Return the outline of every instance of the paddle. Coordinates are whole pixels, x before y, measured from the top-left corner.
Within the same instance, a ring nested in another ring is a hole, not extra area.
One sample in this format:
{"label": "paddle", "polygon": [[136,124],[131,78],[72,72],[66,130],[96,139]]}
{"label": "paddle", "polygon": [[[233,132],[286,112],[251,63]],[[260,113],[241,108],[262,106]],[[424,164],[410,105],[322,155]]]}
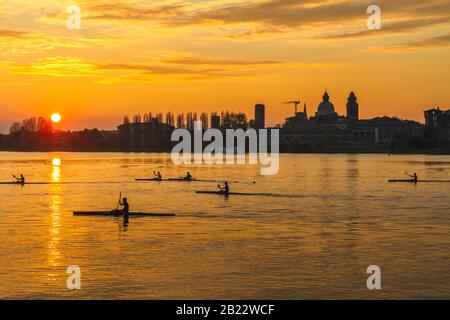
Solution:
{"label": "paddle", "polygon": [[118,211],[122,196],[122,193],[120,193],[119,200],[117,204],[117,206],[115,211],[117,212]]}
{"label": "paddle", "polygon": [[418,181],[418,178],[416,173],[412,175],[407,172],[404,173],[407,174],[410,178],[414,178],[415,183],[419,182]]}
{"label": "paddle", "polygon": [[16,175],[12,175],[14,179],[15,178],[16,179],[16,183],[19,183],[20,182],[20,178],[17,178]]}

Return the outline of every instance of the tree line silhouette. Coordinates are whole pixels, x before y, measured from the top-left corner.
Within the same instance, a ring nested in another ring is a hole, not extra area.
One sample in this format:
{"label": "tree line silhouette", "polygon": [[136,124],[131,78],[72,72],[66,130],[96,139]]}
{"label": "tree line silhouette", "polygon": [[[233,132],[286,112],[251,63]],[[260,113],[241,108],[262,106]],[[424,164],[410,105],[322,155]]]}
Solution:
{"label": "tree line silhouette", "polygon": [[[12,123],[8,135],[0,135],[0,149],[7,150],[42,151],[52,150],[97,151],[112,151],[124,149],[123,142],[118,130],[85,129],[81,131],[69,131],[55,130],[51,121],[41,117],[31,117],[26,119]],[[194,129],[194,121],[200,121],[204,130],[211,127],[212,122],[211,117],[219,117],[219,113],[215,112],[209,114],[204,112],[200,113],[193,112],[176,114],[170,112],[164,113],[153,113],[137,114],[131,117],[125,116],[123,122],[125,124],[134,124],[151,123],[164,124],[170,131],[177,128]],[[220,114],[219,129],[247,129],[253,126],[254,120],[249,121],[246,115],[241,112],[236,112],[223,111]]]}

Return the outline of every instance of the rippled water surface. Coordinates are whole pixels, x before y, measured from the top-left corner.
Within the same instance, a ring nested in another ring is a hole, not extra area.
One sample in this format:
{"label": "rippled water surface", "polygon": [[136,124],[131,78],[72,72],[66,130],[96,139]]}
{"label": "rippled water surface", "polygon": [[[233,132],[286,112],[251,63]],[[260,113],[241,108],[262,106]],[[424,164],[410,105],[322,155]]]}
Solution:
{"label": "rippled water surface", "polygon": [[[259,175],[259,168],[254,166],[173,166],[169,154],[71,153],[0,153],[0,181],[10,181],[12,174],[24,173],[28,181],[54,183],[38,185],[0,185],[0,298],[113,299],[227,299],[394,298],[450,298],[450,222],[450,183],[389,184],[388,179],[405,178],[404,171],[417,172],[420,178],[450,180],[450,156],[320,155],[281,155],[279,175],[264,177]],[[215,181],[230,180],[233,192],[270,193],[275,196],[229,197],[194,194],[196,190],[214,190],[218,182],[179,183],[175,182],[134,182],[134,178],[151,177],[153,169],[168,177],[179,177],[189,170],[196,178]],[[129,226],[124,226],[121,218],[95,217],[73,217],[73,210],[107,210],[115,208],[120,192],[128,197],[132,211],[176,213],[176,218],[130,218]],[[366,286],[368,265],[380,265],[382,272],[382,291],[369,291]],[[68,265],[78,265],[81,269],[81,291],[69,291],[66,287]]]}

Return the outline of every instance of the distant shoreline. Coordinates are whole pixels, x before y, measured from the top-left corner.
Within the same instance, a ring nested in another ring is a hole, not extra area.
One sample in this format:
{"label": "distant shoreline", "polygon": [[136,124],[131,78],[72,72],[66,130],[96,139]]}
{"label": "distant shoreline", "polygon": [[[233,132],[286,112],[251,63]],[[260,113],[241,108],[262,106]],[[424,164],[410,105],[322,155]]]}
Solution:
{"label": "distant shoreline", "polygon": [[[306,150],[281,150],[279,154],[366,154],[397,155],[450,155],[450,145],[435,147],[424,149],[417,149],[409,147],[399,147],[392,150],[387,146],[383,145],[373,147],[359,146],[340,148],[325,148],[317,149],[313,148]],[[4,148],[0,148],[0,152],[13,152],[28,153],[51,152],[88,153],[144,153],[152,154],[171,153],[171,150],[164,150],[160,149],[150,150],[133,149],[101,148],[85,149],[87,148]]]}

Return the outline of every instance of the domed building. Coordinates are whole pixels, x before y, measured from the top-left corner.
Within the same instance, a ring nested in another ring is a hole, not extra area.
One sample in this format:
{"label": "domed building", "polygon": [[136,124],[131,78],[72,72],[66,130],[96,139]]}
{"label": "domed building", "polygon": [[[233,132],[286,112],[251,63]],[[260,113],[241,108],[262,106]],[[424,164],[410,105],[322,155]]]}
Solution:
{"label": "domed building", "polygon": [[335,109],[333,104],[329,101],[330,99],[330,97],[327,91],[326,90],[323,96],[323,101],[319,104],[316,116],[326,115],[335,114]]}
{"label": "domed building", "polygon": [[318,124],[323,125],[335,125],[338,123],[339,117],[335,110],[334,104],[330,102],[330,97],[327,91],[326,90],[323,96],[323,100],[319,105],[317,111],[315,115],[315,120]]}

